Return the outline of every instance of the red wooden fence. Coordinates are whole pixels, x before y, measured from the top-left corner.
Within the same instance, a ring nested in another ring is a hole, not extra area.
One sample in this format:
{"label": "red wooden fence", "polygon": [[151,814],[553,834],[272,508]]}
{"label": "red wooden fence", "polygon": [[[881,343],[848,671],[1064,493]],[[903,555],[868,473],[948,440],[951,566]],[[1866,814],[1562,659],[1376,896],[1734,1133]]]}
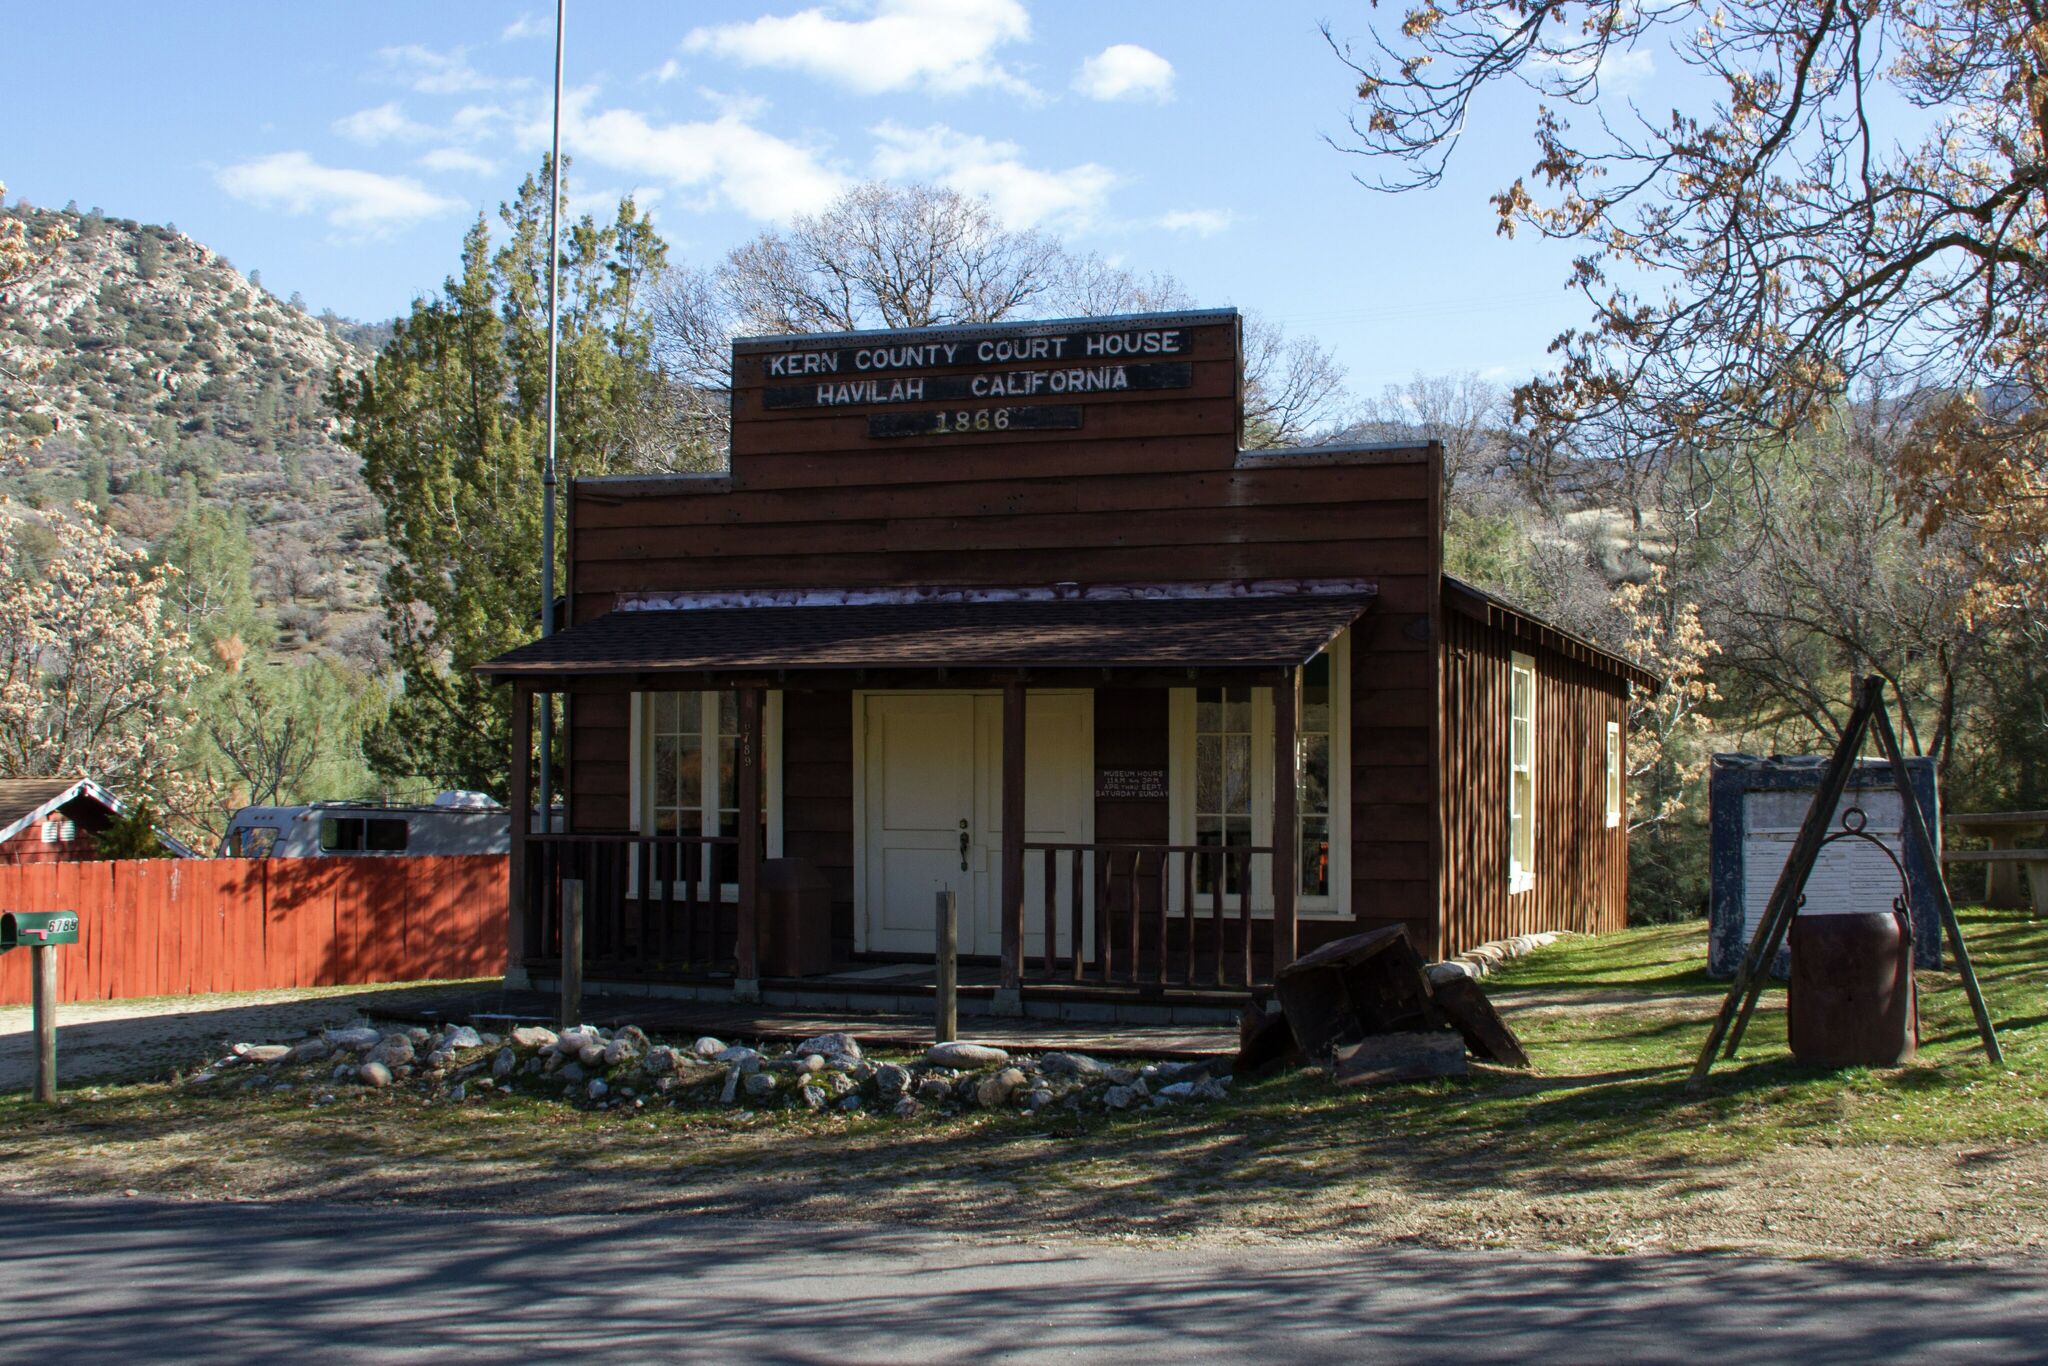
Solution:
{"label": "red wooden fence", "polygon": [[[105,861],[0,867],[0,911],[76,910],[80,917],[80,943],[59,950],[61,999],[89,1000],[499,975],[506,969],[507,857],[477,856]],[[0,954],[0,1005],[30,1000],[29,952]]]}

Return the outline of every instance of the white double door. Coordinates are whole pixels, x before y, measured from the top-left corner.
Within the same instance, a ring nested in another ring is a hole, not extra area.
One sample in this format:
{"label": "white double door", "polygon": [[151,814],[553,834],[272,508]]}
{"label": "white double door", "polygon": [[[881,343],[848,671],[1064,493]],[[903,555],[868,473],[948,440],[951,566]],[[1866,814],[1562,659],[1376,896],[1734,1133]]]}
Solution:
{"label": "white double door", "polygon": [[[862,731],[858,886],[863,949],[874,952],[929,954],[934,950],[937,891],[957,893],[960,953],[991,956],[1000,954],[1002,699],[1001,693],[916,693],[856,694]],[[1033,691],[1026,694],[1025,839],[1032,841],[1087,843],[1093,836],[1093,694],[1085,691]],[[1044,953],[1043,854],[1026,858],[1025,951],[1027,957]],[[1071,951],[1071,855],[1059,856],[1059,950]],[[1084,942],[1093,936],[1092,918],[1084,924]]]}

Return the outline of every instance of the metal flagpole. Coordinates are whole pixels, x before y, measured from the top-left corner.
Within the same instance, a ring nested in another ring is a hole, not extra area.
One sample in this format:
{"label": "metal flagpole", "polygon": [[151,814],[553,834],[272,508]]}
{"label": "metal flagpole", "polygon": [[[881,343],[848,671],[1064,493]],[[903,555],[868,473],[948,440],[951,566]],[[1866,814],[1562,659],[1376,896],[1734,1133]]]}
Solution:
{"label": "metal flagpole", "polygon": [[[556,399],[558,342],[559,246],[558,214],[561,195],[561,118],[566,0],[557,0],[549,221],[547,397],[545,462],[543,472],[543,550],[541,568],[541,634],[548,637],[554,631],[557,463],[557,414]],[[552,831],[552,784],[553,694],[541,693],[538,800],[543,832]]]}

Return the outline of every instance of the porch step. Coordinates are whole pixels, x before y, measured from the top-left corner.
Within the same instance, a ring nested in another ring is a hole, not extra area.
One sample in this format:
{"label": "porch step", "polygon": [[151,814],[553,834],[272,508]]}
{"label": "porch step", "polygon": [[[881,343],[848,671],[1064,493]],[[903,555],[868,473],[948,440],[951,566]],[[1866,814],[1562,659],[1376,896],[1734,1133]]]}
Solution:
{"label": "porch step", "polygon": [[[1023,1018],[1081,1024],[1116,1024],[1234,1028],[1249,993],[1171,992],[1162,996],[1142,995],[1130,989],[1027,983],[1022,992]],[[914,984],[846,983],[824,979],[764,979],[760,985],[760,1005],[788,1009],[885,1013],[932,1019],[936,988]],[[619,997],[641,997],[725,1005],[735,1004],[730,982],[679,983],[588,980],[584,991]],[[995,1019],[993,985],[960,986],[957,1006],[962,1016]],[[536,991],[557,991],[558,979],[533,974],[530,978]]]}
{"label": "porch step", "polygon": [[[678,1039],[707,1033],[729,1039],[792,1041],[839,1029],[849,1030],[872,1049],[918,1050],[932,1042],[931,1011],[881,1012],[866,1003],[849,1010],[809,1003],[803,1008],[682,999],[673,995],[617,991],[608,987],[585,994],[584,1019],[608,1028],[633,1023],[657,1035]],[[1227,1026],[1197,1022],[1064,1020],[1032,1015],[1023,1019],[973,1015],[963,1032],[974,1040],[1021,1052],[1063,1049],[1105,1056],[1157,1059],[1200,1058],[1232,1053],[1238,1045],[1234,1018]],[[408,998],[389,1018],[430,1025],[466,1021],[480,1028],[504,1029],[508,1021],[554,1024],[558,999],[550,990],[457,990]]]}

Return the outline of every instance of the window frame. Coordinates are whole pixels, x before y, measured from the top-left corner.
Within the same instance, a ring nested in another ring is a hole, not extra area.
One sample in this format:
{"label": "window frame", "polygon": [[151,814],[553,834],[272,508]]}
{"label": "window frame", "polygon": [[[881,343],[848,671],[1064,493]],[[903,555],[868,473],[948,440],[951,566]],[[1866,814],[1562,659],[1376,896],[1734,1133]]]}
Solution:
{"label": "window frame", "polygon": [[1620,721],[1609,720],[1605,723],[1606,757],[1604,784],[1605,826],[1609,829],[1616,829],[1622,824],[1625,781]]}
{"label": "window frame", "polygon": [[[1351,633],[1347,628],[1331,643],[1331,767],[1329,799],[1330,895],[1301,894],[1296,897],[1296,914],[1304,919],[1342,920],[1351,918],[1350,856],[1351,852]],[[1168,820],[1169,844],[1196,844],[1195,744],[1197,687],[1169,688]],[[1251,811],[1253,847],[1272,847],[1275,717],[1273,688],[1253,688],[1252,693]],[[1252,911],[1255,917],[1270,918],[1273,912],[1272,859],[1253,861]],[[1182,858],[1174,858],[1167,873],[1168,914],[1179,917],[1185,905]],[[1209,914],[1207,895],[1197,895],[1196,918]],[[1226,909],[1235,915],[1236,897],[1226,895]],[[1297,772],[1300,758],[1300,719],[1297,715]]]}
{"label": "window frame", "polygon": [[[1538,724],[1540,682],[1533,655],[1517,651],[1511,654],[1509,677],[1507,726],[1508,802],[1507,806],[1509,894],[1514,895],[1533,891],[1535,884],[1537,821],[1537,757],[1541,740]],[[1525,718],[1516,712],[1517,679],[1527,677],[1528,714]],[[1518,731],[1526,725],[1526,762],[1517,762]]]}
{"label": "window frame", "polygon": [[[700,692],[699,728],[706,755],[713,756],[705,767],[715,770],[719,719],[718,694],[728,690],[679,688],[631,692],[629,704],[629,757],[630,827],[634,834],[652,834],[656,829],[653,777],[655,770],[652,752],[655,736],[652,713],[656,698],[666,692]],[[779,690],[768,690],[762,707],[764,859],[783,857],[782,734],[783,693]],[[722,805],[716,799],[701,804],[698,834],[716,835]],[[722,901],[738,901],[737,881],[723,881],[715,892]],[[638,859],[629,866],[627,896],[638,896]],[[707,874],[698,895],[711,895]]]}

